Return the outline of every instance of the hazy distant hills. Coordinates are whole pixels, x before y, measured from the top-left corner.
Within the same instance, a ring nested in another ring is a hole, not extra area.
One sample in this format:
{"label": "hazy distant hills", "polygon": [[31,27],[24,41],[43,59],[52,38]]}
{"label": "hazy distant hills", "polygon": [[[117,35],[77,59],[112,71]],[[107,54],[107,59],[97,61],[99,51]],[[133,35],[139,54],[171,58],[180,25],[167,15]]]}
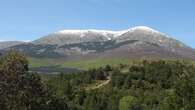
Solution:
{"label": "hazy distant hills", "polygon": [[195,50],[186,45],[181,42],[170,37],[162,33],[148,27],[141,26],[136,27],[121,31],[115,31],[93,30],[66,30],[53,33],[36,40],[28,43],[14,42],[11,43],[7,42],[1,42],[0,45],[1,52],[5,52],[11,49],[14,49],[23,52],[32,57],[56,58],[63,58],[69,60],[93,58],[113,58],[117,57],[134,58],[148,57],[167,58],[178,58],[191,59],[195,59]]}
{"label": "hazy distant hills", "polygon": [[0,49],[4,49],[7,48],[21,44],[25,43],[24,42],[18,41],[1,41],[0,44]]}

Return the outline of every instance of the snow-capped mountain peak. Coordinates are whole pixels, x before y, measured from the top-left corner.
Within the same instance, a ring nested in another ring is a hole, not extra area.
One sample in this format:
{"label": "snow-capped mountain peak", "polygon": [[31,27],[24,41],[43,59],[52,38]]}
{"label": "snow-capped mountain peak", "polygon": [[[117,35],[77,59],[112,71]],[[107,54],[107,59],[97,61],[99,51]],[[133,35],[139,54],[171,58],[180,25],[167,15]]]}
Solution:
{"label": "snow-capped mountain peak", "polygon": [[79,58],[86,55],[93,56],[93,55],[111,57],[116,57],[120,56],[129,57],[129,56],[136,57],[149,56],[172,57],[176,58],[178,57],[191,58],[195,59],[195,51],[191,48],[179,41],[169,37],[165,34],[157,31],[149,27],[143,26],[137,26],[135,27],[120,31],[96,30],[95,29],[81,30],[66,30],[60,31],[50,34],[32,42],[25,44],[14,46],[17,50],[23,51],[33,56],[42,57],[40,56],[57,57],[63,57],[65,56],[68,60],[73,58]]}
{"label": "snow-capped mountain peak", "polygon": [[126,30],[119,31],[101,30],[92,29],[82,30],[65,30],[59,31],[41,38],[35,41],[33,41],[33,43],[38,44],[42,44],[61,45],[78,43],[89,42],[102,42],[112,40],[118,42],[123,42],[129,40],[136,40],[148,42],[156,44],[165,46],[169,46],[175,44],[177,45],[179,43],[180,46],[182,43],[176,41],[167,36],[167,35],[153,29],[149,27],[145,26],[135,26],[137,27],[130,28]]}
{"label": "snow-capped mountain peak", "polygon": [[145,31],[153,33],[162,33],[152,28],[145,26],[137,26],[129,29],[128,30],[128,31],[132,31],[131,32],[139,30],[140,31]]}
{"label": "snow-capped mountain peak", "polygon": [[130,28],[126,30],[119,31],[103,30],[92,29],[82,30],[64,30],[57,32],[54,33],[57,34],[70,34],[79,35],[83,36],[83,34],[90,33],[94,33],[103,35],[107,36],[108,35],[113,35],[113,37],[117,37],[123,34],[128,32],[132,32],[138,30],[151,32],[160,33],[160,32],[153,29],[149,27],[145,26],[135,26],[137,27]]}
{"label": "snow-capped mountain peak", "polygon": [[135,30],[144,30],[151,31],[155,31],[155,30],[149,27],[145,26],[137,26],[130,29]]}

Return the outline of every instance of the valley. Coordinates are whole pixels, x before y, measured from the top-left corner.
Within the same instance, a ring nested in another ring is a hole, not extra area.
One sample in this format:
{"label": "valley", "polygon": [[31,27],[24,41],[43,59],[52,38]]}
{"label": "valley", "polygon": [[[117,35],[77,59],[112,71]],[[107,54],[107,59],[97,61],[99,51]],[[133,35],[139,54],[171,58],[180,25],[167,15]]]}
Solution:
{"label": "valley", "polygon": [[195,110],[195,17],[195,0],[0,0],[0,110]]}
{"label": "valley", "polygon": [[[16,110],[23,108],[33,110],[105,110],[135,110],[194,110],[195,92],[195,50],[179,41],[173,39],[162,33],[147,27],[136,27],[127,30],[114,32],[114,31],[85,30],[79,31],[72,30],[61,31],[31,42],[26,43],[22,42],[18,44],[8,45],[7,44],[0,49],[0,71],[1,75],[0,80],[0,86],[6,92],[2,92],[0,106],[4,110],[8,110],[8,107],[17,108]],[[16,94],[15,96],[12,91]]]}

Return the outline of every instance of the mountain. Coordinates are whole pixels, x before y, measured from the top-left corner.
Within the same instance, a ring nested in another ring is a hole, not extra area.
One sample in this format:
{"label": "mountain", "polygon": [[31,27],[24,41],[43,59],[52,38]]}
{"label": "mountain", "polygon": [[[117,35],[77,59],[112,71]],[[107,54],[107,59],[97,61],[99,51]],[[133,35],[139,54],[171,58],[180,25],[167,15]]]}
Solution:
{"label": "mountain", "polygon": [[165,46],[171,46],[175,45],[184,46],[184,44],[180,42],[170,38],[168,36],[153,29],[145,26],[136,26],[138,27],[131,28],[127,30],[119,31],[114,31],[96,30],[92,30],[94,29],[88,30],[67,30],[56,32],[52,34],[48,35],[32,42],[35,44],[48,44],[55,45],[53,44],[60,45],[71,44],[89,42],[101,42],[113,40],[114,41],[121,42],[129,40],[137,40],[144,41],[152,43],[154,43]]}
{"label": "mountain", "polygon": [[94,29],[88,30],[65,30],[53,33],[31,42],[23,44],[12,46],[8,48],[1,50],[4,52],[11,49],[15,49],[23,52],[32,57],[36,57],[41,58],[39,57],[50,58],[63,58],[67,60],[83,59],[106,58],[117,58],[121,57],[128,58],[140,58],[144,57],[163,58],[174,58],[191,59],[195,59],[195,50],[181,42],[172,38],[165,34],[148,27],[144,26],[138,26],[126,30],[120,31],[92,30]]}
{"label": "mountain", "polygon": [[7,48],[21,44],[25,43],[24,42],[18,41],[1,41],[0,44],[0,49],[4,49]]}
{"label": "mountain", "polygon": [[78,43],[89,42],[101,42],[111,40],[115,39],[114,38],[119,36],[126,32],[128,32],[128,30],[123,32],[124,31],[117,31],[119,32],[112,31],[96,30],[90,29],[92,30],[67,30],[56,32],[52,34],[48,35],[32,42],[35,44],[53,44],[61,45],[70,44]]}

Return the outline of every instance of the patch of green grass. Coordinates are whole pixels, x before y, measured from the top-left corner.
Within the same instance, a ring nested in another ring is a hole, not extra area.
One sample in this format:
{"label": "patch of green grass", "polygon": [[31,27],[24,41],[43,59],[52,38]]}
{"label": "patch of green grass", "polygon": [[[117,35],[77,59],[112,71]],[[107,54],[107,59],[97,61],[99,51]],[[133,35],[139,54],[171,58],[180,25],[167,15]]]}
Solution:
{"label": "patch of green grass", "polygon": [[108,64],[112,66],[114,66],[120,64],[129,64],[131,63],[129,59],[122,59],[118,58],[116,59],[101,59],[85,60],[75,61],[67,62],[66,62],[62,65],[65,67],[70,67],[75,68],[82,69],[86,70],[92,68],[96,68],[104,66]]}
{"label": "patch of green grass", "polygon": [[[93,59],[85,60],[66,61],[64,59],[60,59],[44,58],[40,58],[42,59],[37,58],[33,58],[29,57],[28,60],[29,60],[29,64],[30,68],[43,67],[58,66],[64,68],[75,68],[79,69],[86,70],[93,68],[97,68],[107,65],[116,66],[120,64],[124,64],[131,65],[133,62],[135,65],[136,60],[138,62],[142,60],[140,59],[136,59],[132,60],[127,58],[112,58],[108,59],[102,58]],[[128,72],[128,67],[124,68],[122,70],[123,74],[124,73]],[[190,61],[194,66],[195,66],[195,61]]]}
{"label": "patch of green grass", "polygon": [[37,67],[48,66],[52,66],[59,65],[57,61],[58,60],[53,59],[45,58],[38,59],[40,58],[34,58],[30,57],[28,58],[29,62],[29,66],[32,67]]}
{"label": "patch of green grass", "polygon": [[192,63],[195,67],[195,61],[192,61]]}
{"label": "patch of green grass", "polygon": [[87,70],[91,68],[97,68],[107,65],[115,66],[121,64],[128,64],[128,65],[132,63],[132,61],[130,59],[126,58],[118,58],[106,59],[102,58],[86,60],[82,60],[68,61],[63,61],[63,59],[57,59],[41,58],[43,59],[35,58],[28,58],[29,62],[30,69],[31,68],[40,67],[44,67],[55,66],[57,65],[61,67],[74,68],[85,70]]}

